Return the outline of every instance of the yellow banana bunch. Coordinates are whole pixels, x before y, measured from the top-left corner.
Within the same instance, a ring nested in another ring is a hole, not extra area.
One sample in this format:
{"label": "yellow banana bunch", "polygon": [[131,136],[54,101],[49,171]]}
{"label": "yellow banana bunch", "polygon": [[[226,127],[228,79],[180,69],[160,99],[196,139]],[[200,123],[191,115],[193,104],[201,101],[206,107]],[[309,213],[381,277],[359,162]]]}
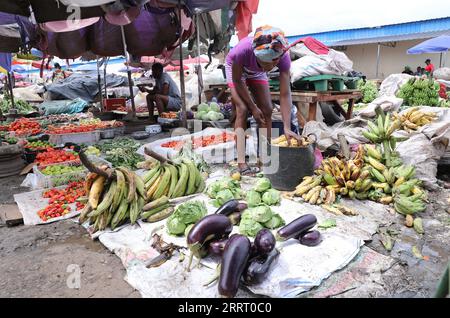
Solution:
{"label": "yellow banana bunch", "polygon": [[282,135],[278,137],[273,139],[272,138],[271,144],[276,146],[285,147],[303,147],[307,146],[312,143],[309,139],[309,138],[302,136],[299,142],[297,139],[291,138],[290,143],[288,141],[285,135]]}
{"label": "yellow banana bunch", "polygon": [[430,123],[436,119],[437,115],[433,112],[428,112],[420,110],[419,107],[410,107],[405,113],[401,115],[395,113],[393,117],[400,121],[402,129],[410,133],[416,130],[425,125]]}

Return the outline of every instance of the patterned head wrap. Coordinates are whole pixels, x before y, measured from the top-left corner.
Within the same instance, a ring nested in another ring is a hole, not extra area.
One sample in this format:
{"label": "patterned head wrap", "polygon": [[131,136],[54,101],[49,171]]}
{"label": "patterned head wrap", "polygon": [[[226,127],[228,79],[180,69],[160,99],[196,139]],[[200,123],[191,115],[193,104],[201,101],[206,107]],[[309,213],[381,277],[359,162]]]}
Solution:
{"label": "patterned head wrap", "polygon": [[255,32],[253,42],[253,50],[257,58],[264,62],[271,62],[275,59],[279,58],[284,54],[288,47],[288,43],[284,36],[284,32],[278,28],[267,25],[263,25],[265,26],[258,27]]}

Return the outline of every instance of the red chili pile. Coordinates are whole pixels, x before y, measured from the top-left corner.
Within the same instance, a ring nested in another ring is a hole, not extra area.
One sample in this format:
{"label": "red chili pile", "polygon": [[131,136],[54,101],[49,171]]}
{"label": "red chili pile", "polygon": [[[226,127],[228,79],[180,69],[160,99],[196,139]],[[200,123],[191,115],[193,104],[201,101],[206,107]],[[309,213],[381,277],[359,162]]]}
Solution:
{"label": "red chili pile", "polygon": [[[200,137],[192,138],[193,148],[196,149],[201,147],[205,147],[222,143],[230,142],[235,140],[235,135],[227,132],[223,132],[223,133],[216,135],[204,136]],[[161,144],[161,147],[179,149],[181,149],[185,141],[171,141]]]}
{"label": "red chili pile", "polygon": [[43,193],[43,197],[49,199],[48,201],[49,205],[43,209],[39,210],[38,214],[42,221],[46,221],[52,218],[59,217],[69,213],[71,210],[70,204],[76,202],[76,209],[77,211],[84,208],[85,204],[80,202],[75,201],[80,197],[86,195],[84,188],[84,182],[73,182],[69,183],[65,189],[57,190],[59,189],[52,189],[47,191]]}
{"label": "red chili pile", "polygon": [[[50,148],[45,151],[37,154],[35,161],[38,165],[43,166],[50,164],[70,161],[74,161],[79,160],[79,156],[78,153],[72,151],[68,151],[59,149],[57,149]],[[73,150],[73,146],[69,148]]]}
{"label": "red chili pile", "polygon": [[52,126],[48,126],[47,131],[48,134],[62,134],[75,133],[90,132],[96,129],[96,125],[79,125],[70,124],[58,127]]}
{"label": "red chili pile", "polygon": [[13,131],[15,132],[17,136],[22,136],[33,135],[37,134],[41,132],[41,125],[36,121],[26,118],[21,118],[14,121],[14,122],[10,124],[8,129],[9,131]]}

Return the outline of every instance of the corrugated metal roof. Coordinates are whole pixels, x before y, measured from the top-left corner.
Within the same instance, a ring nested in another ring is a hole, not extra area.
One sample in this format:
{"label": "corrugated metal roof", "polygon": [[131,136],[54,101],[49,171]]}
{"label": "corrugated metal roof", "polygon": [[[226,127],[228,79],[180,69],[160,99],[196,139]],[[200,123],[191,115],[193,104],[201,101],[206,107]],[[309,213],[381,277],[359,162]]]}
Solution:
{"label": "corrugated metal roof", "polygon": [[362,44],[382,42],[402,41],[407,40],[427,38],[449,33],[450,31],[450,17],[436,19],[381,26],[377,27],[340,30],[287,37],[290,43],[294,42],[302,37],[310,36],[320,41],[329,46]]}

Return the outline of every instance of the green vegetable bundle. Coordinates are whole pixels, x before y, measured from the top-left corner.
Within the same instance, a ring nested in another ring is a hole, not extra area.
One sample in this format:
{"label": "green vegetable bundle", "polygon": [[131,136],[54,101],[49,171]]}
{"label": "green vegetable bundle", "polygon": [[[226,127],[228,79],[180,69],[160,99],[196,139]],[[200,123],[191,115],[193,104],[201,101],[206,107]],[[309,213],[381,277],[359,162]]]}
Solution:
{"label": "green vegetable bundle", "polygon": [[262,204],[271,205],[275,205],[279,204],[281,200],[281,196],[279,191],[271,188],[271,181],[267,178],[263,177],[258,179],[253,189],[246,193],[246,198],[247,202],[250,207],[254,207]]}

